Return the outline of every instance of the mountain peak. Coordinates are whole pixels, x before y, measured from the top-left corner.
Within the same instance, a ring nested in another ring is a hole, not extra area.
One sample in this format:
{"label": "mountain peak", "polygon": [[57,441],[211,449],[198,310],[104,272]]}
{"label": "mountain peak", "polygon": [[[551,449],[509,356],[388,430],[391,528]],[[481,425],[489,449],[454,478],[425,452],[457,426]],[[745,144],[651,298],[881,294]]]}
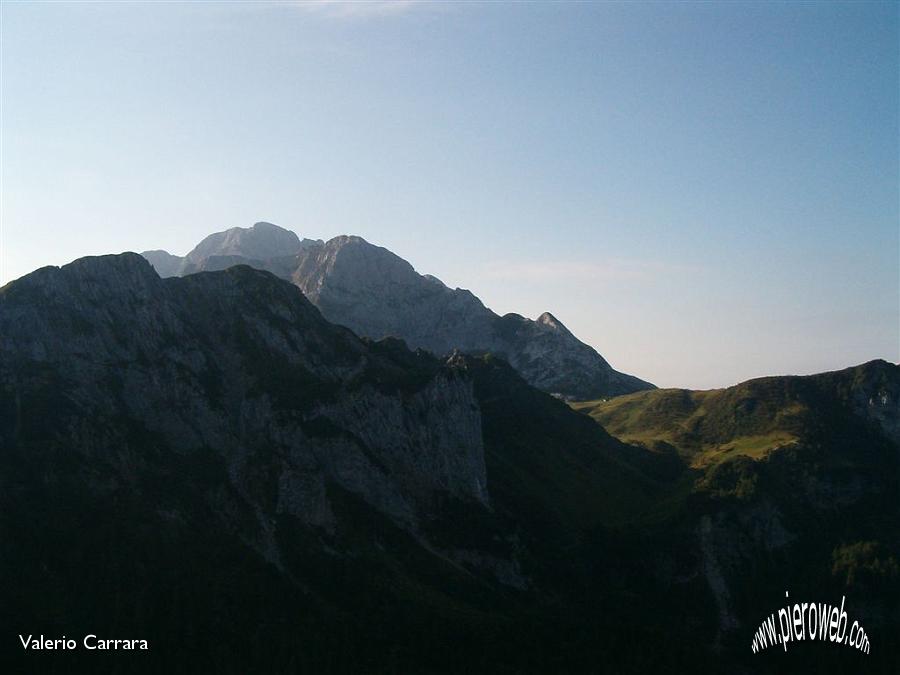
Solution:
{"label": "mountain peak", "polygon": [[338,235],[327,241],[326,246],[337,251],[347,248],[356,248],[368,251],[385,253],[393,255],[389,250],[371,243],[359,235]]}
{"label": "mountain peak", "polygon": [[376,280],[390,280],[400,283],[416,283],[420,277],[409,263],[386,248],[375,245],[356,235],[340,235],[329,240],[325,245],[327,250],[331,251],[334,262],[333,268],[338,274],[349,275],[362,284],[370,283]]}
{"label": "mountain peak", "polygon": [[93,287],[108,287],[112,289],[154,287],[159,283],[160,277],[148,260],[139,254],[131,252],[82,257],[60,267],[51,266],[39,269],[19,280],[28,284],[34,283],[40,286],[54,286],[59,283],[73,282],[79,285],[89,285]]}
{"label": "mountain peak", "polygon": [[248,228],[235,227],[228,230],[210,235],[198,244],[186,257],[190,262],[197,262],[213,256],[238,256],[249,259],[258,260],[294,255],[301,249],[301,242],[296,233],[273,224],[261,221]]}
{"label": "mountain peak", "polygon": [[150,263],[138,253],[127,253],[83,257],[61,267],[49,266],[39,269],[3,286],[3,292],[9,298],[27,296],[44,298],[33,302],[42,306],[48,296],[66,297],[68,303],[74,305],[87,299],[91,302],[100,304],[108,302],[119,303],[126,297],[145,297],[156,292],[162,281]]}
{"label": "mountain peak", "polygon": [[[265,221],[260,221],[255,223],[250,229],[255,231],[262,232],[266,231],[273,232],[277,232],[293,234],[291,231],[269,222]],[[235,229],[243,229],[241,228],[232,228]]]}
{"label": "mountain peak", "polygon": [[74,260],[59,269],[82,276],[116,274],[126,274],[151,279],[158,277],[149,261],[140,254],[132,252],[125,252],[120,254],[110,254],[95,256],[87,256]]}
{"label": "mountain peak", "polygon": [[550,312],[543,313],[535,322],[518,315],[497,316],[469,290],[449,288],[435,277],[419,274],[410,263],[388,249],[372,243],[357,235],[340,235],[327,240],[299,239],[294,233],[267,222],[258,222],[250,228],[235,228],[208,236],[184,260],[154,251],[146,254],[161,276],[184,276],[195,272],[221,270],[241,263],[265,270],[294,283],[328,320],[347,327],[361,336],[376,339],[398,336],[413,348],[422,348],[440,356],[455,349],[471,353],[494,353],[504,358],[530,383],[546,391],[574,399],[593,399],[650,388],[654,385],[614,370],[592,347],[580,341]]}
{"label": "mountain peak", "polygon": [[560,332],[569,333],[568,329],[564,326],[565,325],[549,312],[545,312],[536,319],[537,323],[541,324]]}

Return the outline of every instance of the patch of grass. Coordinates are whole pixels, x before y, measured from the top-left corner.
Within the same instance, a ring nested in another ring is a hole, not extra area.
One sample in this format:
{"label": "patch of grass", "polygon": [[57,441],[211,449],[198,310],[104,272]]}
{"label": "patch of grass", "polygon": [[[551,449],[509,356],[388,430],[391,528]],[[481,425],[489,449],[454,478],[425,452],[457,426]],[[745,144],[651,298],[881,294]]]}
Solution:
{"label": "patch of grass", "polygon": [[655,444],[665,443],[675,447],[684,461],[694,467],[705,467],[727,458],[742,455],[757,459],[763,457],[773,449],[795,442],[807,424],[810,407],[798,391],[780,385],[774,377],[765,381],[753,381],[727,389],[700,391],[669,389],[640,392],[603,401],[580,402],[572,404],[573,409],[588,415],[622,441],[639,444],[652,449]]}

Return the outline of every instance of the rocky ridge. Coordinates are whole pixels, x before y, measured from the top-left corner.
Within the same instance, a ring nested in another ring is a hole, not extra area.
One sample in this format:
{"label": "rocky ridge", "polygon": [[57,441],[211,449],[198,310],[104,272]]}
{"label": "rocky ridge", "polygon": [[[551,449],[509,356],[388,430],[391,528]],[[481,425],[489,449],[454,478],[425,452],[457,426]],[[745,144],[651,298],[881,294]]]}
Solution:
{"label": "rocky ridge", "polygon": [[[389,354],[362,341],[347,329],[328,324],[300,292],[265,273],[241,265],[221,274],[198,274],[182,279],[162,280],[144,259],[134,254],[81,259],[62,268],[44,268],[5,288],[0,303],[0,377],[27,390],[39,373],[52,373],[65,393],[72,417],[111,420],[107,434],[122,434],[122,448],[128,448],[127,431],[111,421],[123,418],[158,435],[159,444],[181,454],[213,449],[226,460],[232,485],[259,515],[260,537],[265,535],[266,512],[291,514],[309,525],[331,528],[335,519],[325,490],[328,482],[339,484],[411,531],[437,492],[488,505],[479,409],[469,381],[451,368],[425,356],[397,382],[395,372],[409,367],[396,365]],[[263,491],[253,466],[274,452],[279,470]],[[69,431],[71,445],[90,449],[97,444],[75,429]]]}
{"label": "rocky ridge", "polygon": [[251,228],[237,228],[211,235],[182,259],[159,250],[142,253],[162,276],[181,276],[198,271],[220,270],[241,263],[271,272],[296,284],[330,321],[347,326],[360,335],[376,339],[399,336],[412,348],[423,348],[437,355],[447,355],[455,349],[474,354],[492,352],[506,359],[531,384],[563,398],[580,400],[617,395],[652,388],[652,384],[614,370],[593,348],[577,339],[560,321],[547,312],[535,321],[516,314],[496,315],[468,290],[449,288],[433,276],[418,274],[409,263],[387,250],[355,236],[339,236],[328,241],[300,239],[293,233],[268,223],[258,223]]}

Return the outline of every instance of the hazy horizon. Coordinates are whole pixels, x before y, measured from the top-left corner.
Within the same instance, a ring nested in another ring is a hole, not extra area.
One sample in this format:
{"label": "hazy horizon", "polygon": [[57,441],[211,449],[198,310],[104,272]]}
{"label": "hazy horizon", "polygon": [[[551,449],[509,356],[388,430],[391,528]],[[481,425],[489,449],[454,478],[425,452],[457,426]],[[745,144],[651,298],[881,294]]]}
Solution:
{"label": "hazy horizon", "polygon": [[756,376],[833,370],[879,358],[900,361],[900,169],[898,165],[898,5],[891,3],[713,4],[259,3],[2,3],[0,285],[40,267],[94,254],[162,249],[182,256],[210,233],[265,220],[315,240],[353,233],[386,248],[452,287],[468,288],[497,313],[515,312],[533,318],[548,310],[618,369],[666,387],[724,387]]}

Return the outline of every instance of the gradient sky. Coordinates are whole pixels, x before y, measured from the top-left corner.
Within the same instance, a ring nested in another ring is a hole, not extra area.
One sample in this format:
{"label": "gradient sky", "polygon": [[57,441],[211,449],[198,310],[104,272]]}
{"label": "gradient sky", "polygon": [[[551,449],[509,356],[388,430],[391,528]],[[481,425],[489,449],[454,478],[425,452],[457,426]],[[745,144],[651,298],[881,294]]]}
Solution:
{"label": "gradient sky", "polygon": [[754,376],[836,369],[875,358],[900,361],[900,174],[898,167],[898,3],[888,3],[355,3],[14,3],[2,2],[2,231],[0,235],[0,282],[84,255],[156,248],[184,254],[207,233],[266,219],[316,239],[351,232],[388,248],[450,285],[472,289],[491,309],[534,317],[548,309],[618,368],[665,386],[704,388],[729,385]]}

